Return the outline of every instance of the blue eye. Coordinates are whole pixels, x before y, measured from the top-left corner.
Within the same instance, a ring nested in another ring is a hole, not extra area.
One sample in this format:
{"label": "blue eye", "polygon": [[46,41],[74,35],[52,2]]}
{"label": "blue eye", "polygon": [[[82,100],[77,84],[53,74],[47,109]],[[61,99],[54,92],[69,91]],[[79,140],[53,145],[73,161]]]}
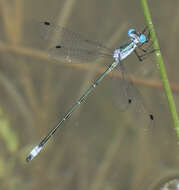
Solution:
{"label": "blue eye", "polygon": [[146,36],[143,34],[142,33],[139,37],[140,44],[141,43],[143,43],[147,41]]}
{"label": "blue eye", "polygon": [[132,33],[135,33],[135,29],[129,29],[128,32],[129,37]]}

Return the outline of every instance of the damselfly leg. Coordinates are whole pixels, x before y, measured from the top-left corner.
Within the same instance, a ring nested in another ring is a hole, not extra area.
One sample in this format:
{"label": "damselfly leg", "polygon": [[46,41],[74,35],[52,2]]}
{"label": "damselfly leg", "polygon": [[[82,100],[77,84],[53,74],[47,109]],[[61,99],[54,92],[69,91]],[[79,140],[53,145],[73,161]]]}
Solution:
{"label": "damselfly leg", "polygon": [[[139,61],[143,61],[145,59],[150,55],[156,51],[155,49],[151,49],[153,44],[153,42],[151,42],[151,36],[150,31],[147,26],[146,26],[141,33],[141,34],[145,34],[145,35],[147,38],[146,42],[138,46],[138,48],[134,50],[134,52],[136,55]],[[139,52],[139,50],[144,53],[140,54],[139,54],[138,50]]]}

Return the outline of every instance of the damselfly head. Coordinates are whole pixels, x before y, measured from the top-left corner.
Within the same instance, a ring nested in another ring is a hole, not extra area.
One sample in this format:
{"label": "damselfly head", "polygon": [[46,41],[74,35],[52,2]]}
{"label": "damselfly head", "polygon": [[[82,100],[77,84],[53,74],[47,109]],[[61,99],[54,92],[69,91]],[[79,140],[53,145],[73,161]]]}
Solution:
{"label": "damselfly head", "polygon": [[142,43],[142,44],[146,42],[147,40],[146,35],[144,34],[138,33],[134,30],[136,29],[129,29],[128,31],[128,35],[131,39],[133,42],[138,43]]}

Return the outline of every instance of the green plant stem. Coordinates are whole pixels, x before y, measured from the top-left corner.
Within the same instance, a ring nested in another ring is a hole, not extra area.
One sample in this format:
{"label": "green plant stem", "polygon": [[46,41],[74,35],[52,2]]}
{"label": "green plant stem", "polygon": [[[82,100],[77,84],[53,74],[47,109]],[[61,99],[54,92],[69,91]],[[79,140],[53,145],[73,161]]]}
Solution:
{"label": "green plant stem", "polygon": [[149,28],[151,39],[153,43],[153,46],[156,51],[155,50],[157,65],[160,71],[160,73],[164,87],[165,91],[168,101],[169,106],[174,124],[174,125],[176,132],[178,140],[179,138],[179,121],[173,96],[170,88],[169,81],[167,76],[166,71],[161,53],[157,38],[155,32],[154,27],[152,23],[150,12],[148,7],[147,0],[141,0],[141,2],[145,18],[147,25],[148,29]]}

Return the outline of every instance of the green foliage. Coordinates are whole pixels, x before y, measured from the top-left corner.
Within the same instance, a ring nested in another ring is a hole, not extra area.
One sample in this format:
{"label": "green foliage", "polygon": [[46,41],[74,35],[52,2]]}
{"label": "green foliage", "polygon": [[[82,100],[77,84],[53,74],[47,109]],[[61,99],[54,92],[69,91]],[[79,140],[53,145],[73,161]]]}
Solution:
{"label": "green foliage", "polygon": [[153,46],[156,51],[155,50],[157,65],[159,69],[161,77],[165,91],[167,98],[170,110],[174,124],[175,129],[177,134],[178,140],[179,138],[179,121],[178,117],[174,100],[172,93],[167,75],[164,64],[162,55],[160,49],[159,45],[155,32],[154,25],[153,25],[150,13],[147,2],[147,0],[141,0],[141,2],[145,18],[147,25],[148,29],[149,27],[152,43],[153,41]]}
{"label": "green foliage", "polygon": [[6,145],[8,151],[12,153],[17,151],[19,144],[17,136],[10,126],[9,123],[8,118],[4,115],[2,110],[0,110],[0,136]]}

